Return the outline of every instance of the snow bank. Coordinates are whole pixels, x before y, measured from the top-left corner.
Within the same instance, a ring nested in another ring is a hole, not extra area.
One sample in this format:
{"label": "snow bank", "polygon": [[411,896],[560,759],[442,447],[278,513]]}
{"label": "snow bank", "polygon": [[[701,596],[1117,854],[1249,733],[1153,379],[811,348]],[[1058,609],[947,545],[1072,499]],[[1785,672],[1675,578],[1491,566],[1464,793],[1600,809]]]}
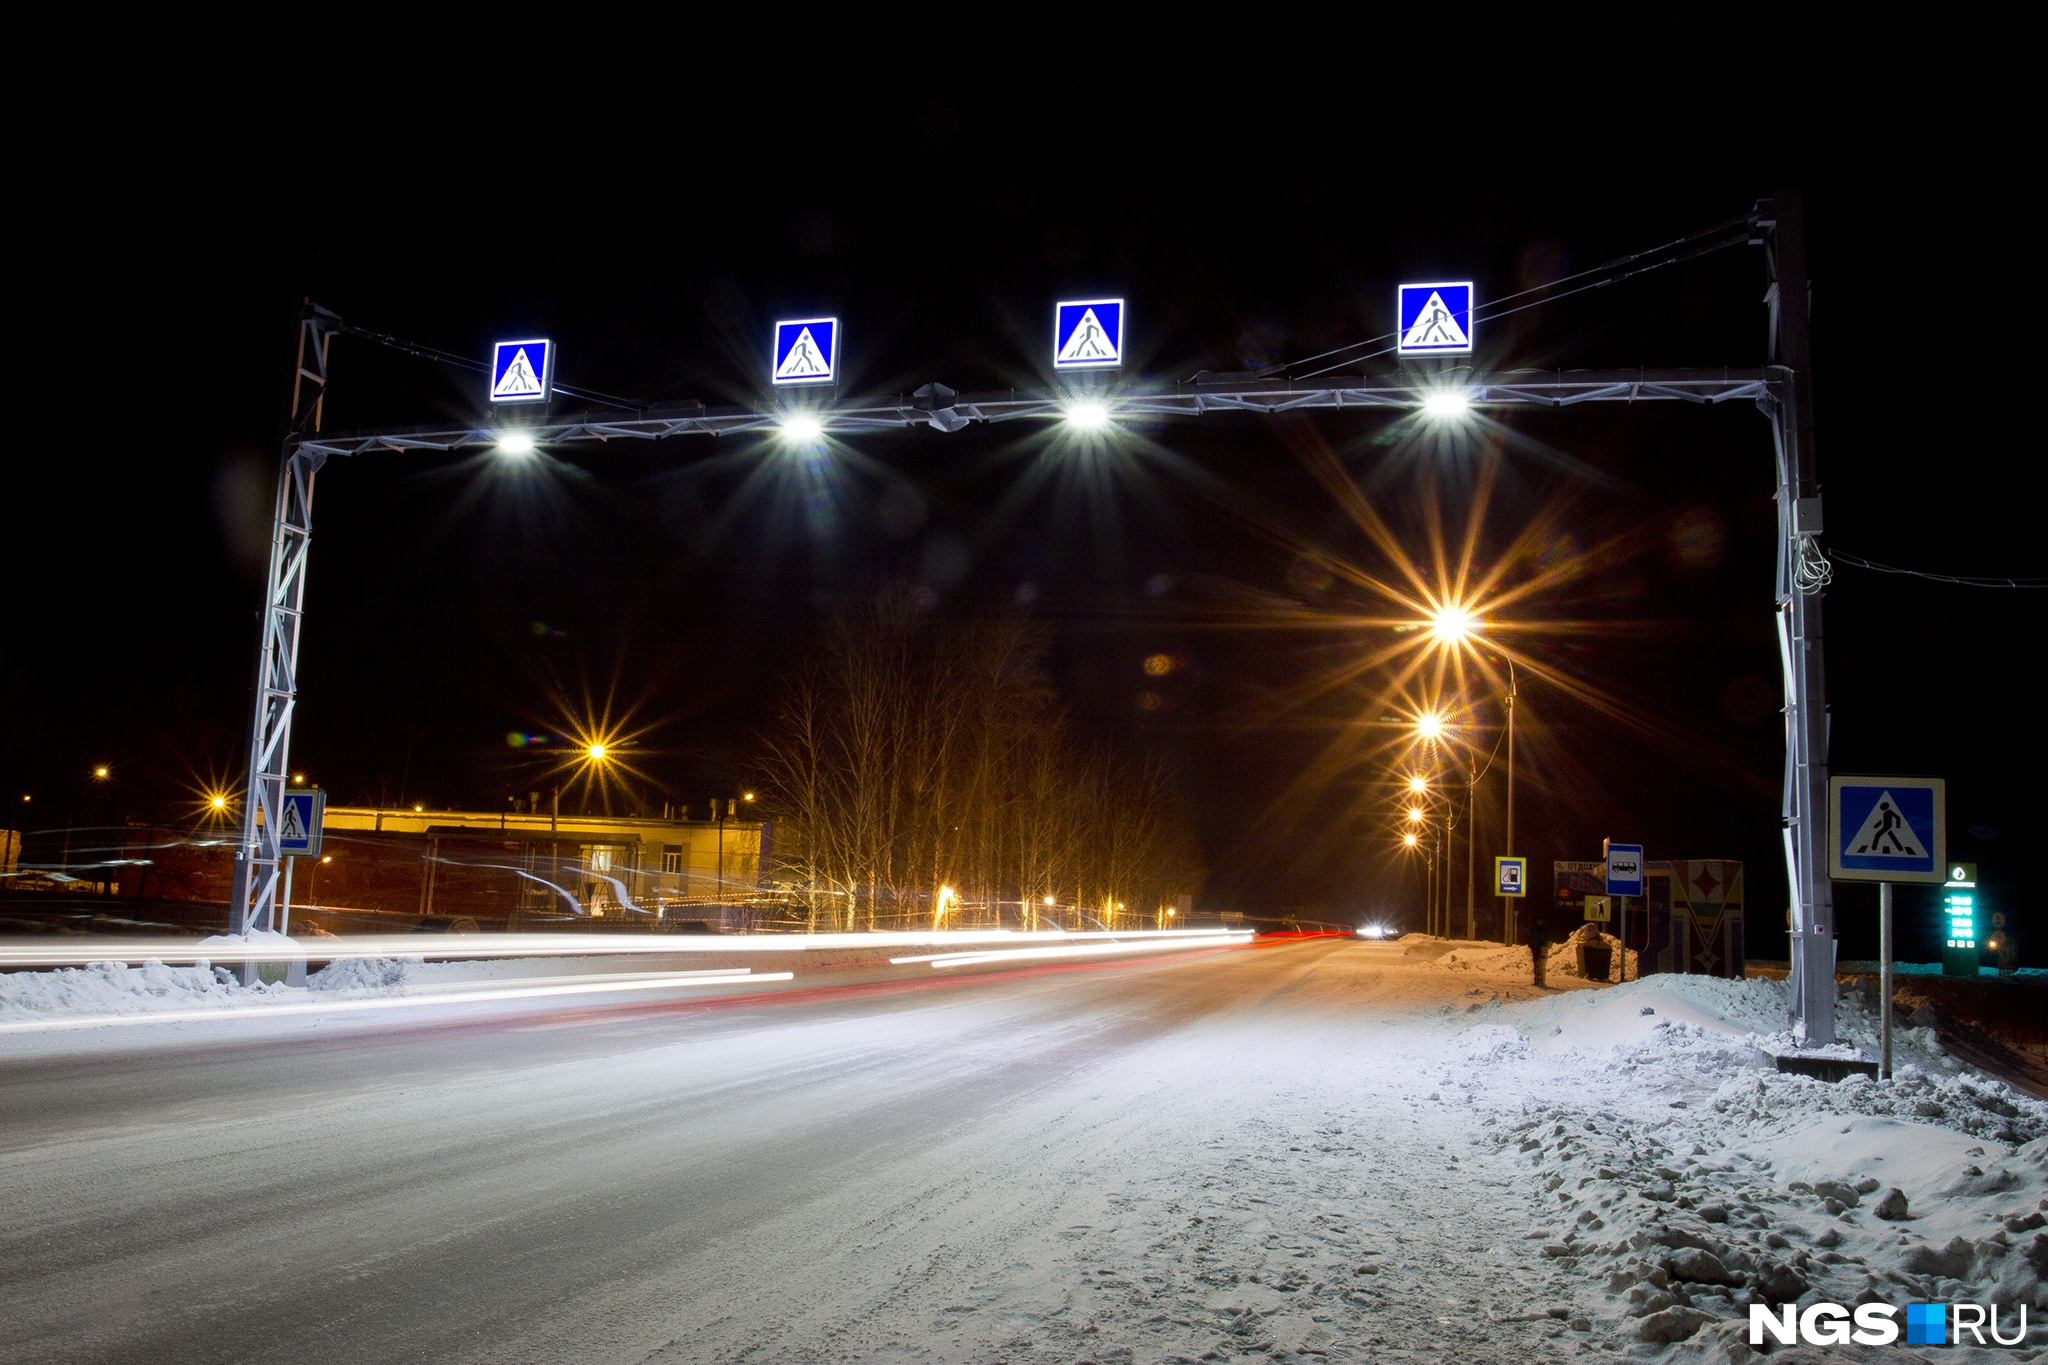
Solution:
{"label": "snow bank", "polygon": [[[1785,1026],[1784,982],[1656,975],[1604,991],[1575,991],[1487,1009],[1487,1021],[1453,1037],[1460,1064],[1442,1077],[1476,1094],[1519,1101],[1483,1121],[1493,1147],[1525,1173],[1542,1251],[1586,1286],[1573,1322],[1657,1358],[1747,1361],[1746,1314],[1749,1303],[1972,1301],[2026,1304],[2038,1325],[2048,1301],[2048,1104],[1944,1056],[1929,1029],[1895,1034],[1896,1078],[1885,1084],[1860,1076],[1835,1084],[1765,1068],[1755,1044]],[[1876,1015],[1852,996],[1843,998],[1837,1020],[1848,1039],[1872,1046]]]}
{"label": "snow bank", "polygon": [[164,1010],[231,1006],[271,994],[273,987],[239,987],[224,969],[218,970],[203,962],[193,966],[171,967],[150,959],[137,969],[122,963],[104,962],[81,968],[0,974],[0,1020],[47,1016],[64,1013],[87,1015],[133,1014]]}
{"label": "snow bank", "polygon": [[[323,995],[341,997],[402,994],[409,988],[518,977],[570,975],[591,970],[589,961],[574,959],[518,959],[477,962],[426,963],[418,959],[353,959],[336,961],[306,978],[304,987],[266,981],[243,987],[229,969],[203,960],[192,966],[170,966],[151,958],[138,967],[110,961],[79,968],[0,973],[0,1024],[67,1014],[81,1017],[142,1014],[310,1001]],[[238,949],[250,941],[261,947],[298,947],[284,935],[260,933],[249,936],[217,936],[202,940],[201,947]]]}
{"label": "snow bank", "polygon": [[[1531,958],[1528,946],[1505,946],[1491,943],[1465,941],[1454,947],[1444,942],[1445,951],[1434,957],[1433,965],[1446,969],[1499,975],[1529,980],[1531,976]],[[1546,955],[1546,974],[1549,979],[1581,979],[1574,936],[1551,946]],[[1619,938],[1603,933],[1591,941],[1610,949],[1609,982],[1617,980],[1622,967],[1615,961],[1621,947]],[[1638,974],[1638,954],[1631,949],[1627,955],[1627,974],[1632,978]]]}

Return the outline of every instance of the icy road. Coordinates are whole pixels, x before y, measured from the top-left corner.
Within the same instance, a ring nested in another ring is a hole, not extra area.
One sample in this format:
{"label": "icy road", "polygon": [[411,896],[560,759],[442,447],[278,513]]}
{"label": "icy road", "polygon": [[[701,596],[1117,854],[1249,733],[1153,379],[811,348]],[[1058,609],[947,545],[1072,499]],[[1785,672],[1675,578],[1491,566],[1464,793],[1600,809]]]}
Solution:
{"label": "icy road", "polygon": [[[1540,998],[1484,956],[1434,965],[1410,945],[1315,941],[709,1002],[579,998],[507,1011],[253,1026],[201,1022],[0,1040],[0,1346],[7,1360],[635,1362],[1345,1360],[1529,1361],[1726,1351],[1745,1285],[1850,1298],[1891,1275],[1927,1291],[1988,1283],[2025,1266],[2048,1111],[1925,1050],[1901,1090],[1832,1086],[1746,1069],[1741,1029],[1775,1027],[1773,982],[1646,984]],[[1824,1209],[1810,1183],[1832,1177],[1905,1187],[1921,1225],[1878,1223],[1864,1207]],[[1674,1251],[1715,1272],[1690,1286],[1666,1268]],[[1996,1254],[1971,1249],[2010,1216],[2019,1228]],[[1988,1188],[1952,1192],[1966,1169]]]}

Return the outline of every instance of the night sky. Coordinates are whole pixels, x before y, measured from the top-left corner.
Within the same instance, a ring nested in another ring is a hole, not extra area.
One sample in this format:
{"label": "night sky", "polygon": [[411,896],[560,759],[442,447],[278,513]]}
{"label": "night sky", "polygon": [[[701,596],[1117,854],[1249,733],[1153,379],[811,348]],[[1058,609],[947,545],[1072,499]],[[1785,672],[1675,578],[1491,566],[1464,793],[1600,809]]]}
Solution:
{"label": "night sky", "polygon": [[[763,402],[770,322],[830,312],[843,320],[844,402],[892,396],[934,379],[964,391],[1043,384],[1052,301],[1105,294],[1129,299],[1129,375],[1167,379],[1288,362],[1385,333],[1398,280],[1469,277],[1495,298],[1740,214],[1783,182],[1807,192],[1826,545],[1887,563],[1965,574],[2040,574],[2038,439],[1982,427],[1959,310],[1991,305],[2018,216],[1994,202],[1938,250],[1904,218],[1908,179],[1933,153],[1800,137],[1680,164],[1477,158],[1393,142],[1349,158],[1279,149],[1243,129],[1167,156],[1019,152],[1003,175],[948,173],[1020,146],[1020,114],[956,94],[895,97],[865,110],[848,152],[805,167],[756,155],[700,158],[693,175],[656,174],[642,150],[571,174],[452,174],[393,126],[342,147],[306,182],[260,168],[254,143],[91,187],[52,222],[46,261],[73,289],[43,335],[103,379],[53,385],[36,441],[12,459],[0,782],[26,828],[105,820],[90,766],[112,764],[120,813],[182,819],[197,789],[240,770],[292,304],[307,294],[353,323],[482,359],[493,337],[552,336],[562,382],[653,401]],[[1021,609],[1046,626],[1061,695],[1092,742],[1167,762],[1202,837],[1209,909],[1301,907],[1341,916],[1420,907],[1368,763],[1313,791],[1297,780],[1360,717],[1355,693],[1301,700],[1306,681],[1366,646],[1358,631],[1223,627],[1246,603],[1290,601],[1331,617],[1374,607],[1300,553],[1309,544],[1379,574],[1386,564],[1306,471],[1300,452],[1325,444],[1421,555],[1427,470],[1454,534],[1469,515],[1479,448],[1434,453],[1401,416],[1324,413],[1281,421],[1238,415],[1146,426],[1128,459],[1074,468],[1027,425],[851,438],[813,478],[752,436],[574,448],[520,480],[483,458],[381,455],[331,462],[320,478],[294,763],[344,804],[403,800],[490,810],[547,781],[507,733],[562,734],[586,698],[632,714],[644,805],[703,802],[748,787],[747,744],[780,668],[837,605],[894,578],[925,585],[935,613]],[[1627,702],[1638,728],[1526,684],[1518,738],[1517,839],[1544,890],[1551,858],[1597,858],[1602,836],[1639,839],[1652,857],[1740,857],[1748,863],[1751,955],[1782,957],[1771,436],[1755,409],[1661,405],[1511,413],[1478,556],[1491,563],[1532,516],[1562,510],[1556,555],[1629,536],[1634,551],[1518,614],[1602,629],[1517,636],[1533,654]],[[1981,861],[1989,905],[2017,913],[2024,953],[2040,961],[2041,897],[2023,861],[2043,829],[2042,594],[1951,588],[1840,565],[1826,604],[1834,770],[1939,774],[1949,779],[1951,856]],[[1482,332],[1480,360],[1493,367],[1758,366],[1766,358],[1762,252],[1741,247],[1527,312]],[[327,430],[435,423],[481,409],[478,377],[344,337],[335,341]],[[1838,890],[1845,957],[1874,951],[1874,888]],[[1904,955],[1932,952],[1926,892],[1900,896]],[[1499,828],[1497,772],[1482,800],[1482,856]],[[1165,651],[1184,665],[1148,679],[1142,659]]]}

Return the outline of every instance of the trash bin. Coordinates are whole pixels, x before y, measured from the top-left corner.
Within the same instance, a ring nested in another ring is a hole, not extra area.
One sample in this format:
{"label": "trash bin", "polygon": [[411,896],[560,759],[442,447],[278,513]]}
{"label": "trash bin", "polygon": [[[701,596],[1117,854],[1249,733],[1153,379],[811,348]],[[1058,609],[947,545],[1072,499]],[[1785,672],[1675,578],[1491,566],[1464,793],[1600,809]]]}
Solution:
{"label": "trash bin", "polygon": [[1595,945],[1580,943],[1577,949],[1579,970],[1582,977],[1589,980],[1605,981],[1610,979],[1612,970],[1613,950],[1605,944]]}

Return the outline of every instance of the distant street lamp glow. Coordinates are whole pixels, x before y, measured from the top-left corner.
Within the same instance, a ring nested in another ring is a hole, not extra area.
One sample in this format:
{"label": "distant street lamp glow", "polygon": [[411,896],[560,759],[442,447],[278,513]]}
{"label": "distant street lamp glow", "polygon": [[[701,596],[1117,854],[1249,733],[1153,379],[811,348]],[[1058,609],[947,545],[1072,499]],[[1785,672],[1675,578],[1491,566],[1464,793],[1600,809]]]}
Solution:
{"label": "distant street lamp glow", "polygon": [[1474,632],[1477,623],[1473,615],[1461,605],[1447,604],[1431,614],[1430,633],[1442,644],[1454,644],[1469,638]]}
{"label": "distant street lamp glow", "polygon": [[1445,728],[1443,719],[1434,712],[1424,712],[1416,721],[1417,732],[1423,739],[1438,739],[1444,734]]}
{"label": "distant street lamp glow", "polygon": [[109,769],[105,766],[99,766],[94,769],[94,777],[97,779],[106,779],[109,775]]}
{"label": "distant street lamp glow", "polygon": [[215,811],[225,810],[228,804],[225,796],[216,794],[210,798],[210,805]]}
{"label": "distant street lamp glow", "polygon": [[1433,392],[1426,397],[1423,404],[1424,411],[1430,416],[1444,419],[1460,417],[1469,412],[1471,404],[1467,394],[1458,390],[1444,389]]}
{"label": "distant street lamp glow", "polygon": [[1409,777],[1408,784],[1409,790],[1419,793],[1426,790],[1426,779],[1422,776],[1418,775]]}
{"label": "distant street lamp glow", "polygon": [[791,444],[804,445],[818,442],[824,435],[824,424],[820,419],[809,414],[798,413],[789,415],[782,420],[779,429],[782,438]]}
{"label": "distant street lamp glow", "polygon": [[1065,420],[1077,430],[1092,431],[1106,429],[1110,423],[1110,413],[1106,404],[1094,401],[1080,401],[1068,405],[1065,411]]}
{"label": "distant street lamp glow", "polygon": [[590,761],[601,762],[605,760],[609,752],[608,746],[600,741],[586,746],[585,755]]}
{"label": "distant street lamp glow", "polygon": [[1420,823],[1424,817],[1424,812],[1418,807],[1410,807],[1407,812],[1407,817],[1411,822]]}
{"label": "distant street lamp glow", "polygon": [[1416,846],[1419,841],[1419,836],[1414,832],[1410,832],[1403,835],[1403,844],[1410,847]]}
{"label": "distant street lamp glow", "polygon": [[531,436],[523,432],[513,431],[500,432],[496,447],[500,454],[511,456],[526,456],[535,453],[536,446]]}

